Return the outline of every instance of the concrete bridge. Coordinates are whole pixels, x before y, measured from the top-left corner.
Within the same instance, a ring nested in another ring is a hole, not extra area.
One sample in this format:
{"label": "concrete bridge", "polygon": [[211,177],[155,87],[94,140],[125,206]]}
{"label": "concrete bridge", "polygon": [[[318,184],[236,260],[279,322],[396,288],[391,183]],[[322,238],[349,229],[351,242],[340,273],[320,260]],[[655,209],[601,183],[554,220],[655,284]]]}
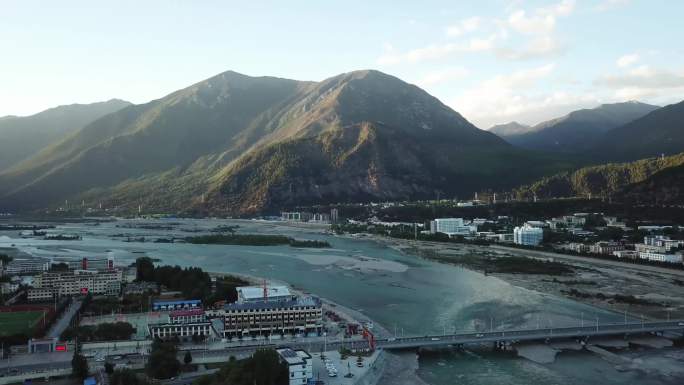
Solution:
{"label": "concrete bridge", "polygon": [[384,349],[411,349],[427,347],[433,347],[437,348],[449,346],[459,346],[471,344],[494,343],[513,343],[539,341],[547,341],[562,339],[574,339],[589,340],[593,337],[611,337],[642,334],[661,334],[667,332],[673,332],[684,333],[684,320],[674,320],[672,321],[646,322],[633,323],[597,324],[588,326],[528,329],[452,334],[388,338],[376,340],[376,347]]}

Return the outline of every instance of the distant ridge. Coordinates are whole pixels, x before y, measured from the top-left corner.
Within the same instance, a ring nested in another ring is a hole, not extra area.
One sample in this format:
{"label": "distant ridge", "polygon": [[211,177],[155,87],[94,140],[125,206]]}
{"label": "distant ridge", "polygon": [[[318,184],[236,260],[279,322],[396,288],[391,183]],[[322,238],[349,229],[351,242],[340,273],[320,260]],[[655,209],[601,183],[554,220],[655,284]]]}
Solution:
{"label": "distant ridge", "polygon": [[591,148],[610,130],[642,117],[658,109],[660,107],[634,101],[620,103],[604,104],[595,108],[578,110],[559,118],[543,122],[527,129],[500,133],[499,135],[510,143],[523,148],[545,151],[553,151],[571,153],[577,153],[585,151]]}
{"label": "distant ridge", "polygon": [[112,99],[108,101],[88,104],[74,104],[55,107],[30,116],[23,117],[9,116],[0,117],[0,172],[29,158],[46,146],[65,137],[104,115],[117,111],[131,104],[120,99]]}
{"label": "distant ridge", "polygon": [[591,149],[592,154],[599,159],[616,161],[620,160],[624,161],[664,155],[672,155],[684,151],[684,101],[652,111],[652,112],[642,117],[626,124],[612,129],[599,139]]}

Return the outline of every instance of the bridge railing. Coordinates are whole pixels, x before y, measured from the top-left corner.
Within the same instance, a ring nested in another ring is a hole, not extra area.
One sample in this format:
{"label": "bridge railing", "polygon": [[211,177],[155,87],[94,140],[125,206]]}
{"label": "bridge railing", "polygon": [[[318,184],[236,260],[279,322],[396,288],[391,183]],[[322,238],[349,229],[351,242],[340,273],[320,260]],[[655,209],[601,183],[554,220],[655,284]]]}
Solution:
{"label": "bridge railing", "polygon": [[684,320],[675,320],[674,321],[648,322],[607,323],[584,326],[550,328],[518,329],[501,330],[481,332],[474,332],[451,334],[435,334],[419,336],[397,337],[384,338],[376,340],[380,344],[402,343],[419,342],[433,342],[438,343],[442,341],[470,339],[477,339],[488,340],[494,338],[502,340],[513,340],[517,337],[523,338],[527,337],[536,338],[540,338],[546,336],[552,336],[605,335],[628,333],[633,332],[649,332],[679,330],[684,330]]}

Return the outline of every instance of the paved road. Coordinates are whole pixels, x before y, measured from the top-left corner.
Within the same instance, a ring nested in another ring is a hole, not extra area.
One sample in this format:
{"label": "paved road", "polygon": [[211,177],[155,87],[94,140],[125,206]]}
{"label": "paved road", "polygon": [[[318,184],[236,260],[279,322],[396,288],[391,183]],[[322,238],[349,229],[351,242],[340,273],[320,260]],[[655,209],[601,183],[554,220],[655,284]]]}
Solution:
{"label": "paved road", "polygon": [[604,259],[578,256],[544,251],[531,250],[515,248],[498,245],[490,245],[489,248],[513,253],[530,257],[536,257],[551,258],[597,265],[626,268],[636,270],[646,271],[684,277],[684,270],[671,269],[655,266],[630,263]]}
{"label": "paved road", "polygon": [[48,332],[46,337],[53,338],[58,338],[62,333],[69,325],[71,321],[81,307],[82,303],[81,299],[75,299],[64,311],[60,317],[52,326]]}

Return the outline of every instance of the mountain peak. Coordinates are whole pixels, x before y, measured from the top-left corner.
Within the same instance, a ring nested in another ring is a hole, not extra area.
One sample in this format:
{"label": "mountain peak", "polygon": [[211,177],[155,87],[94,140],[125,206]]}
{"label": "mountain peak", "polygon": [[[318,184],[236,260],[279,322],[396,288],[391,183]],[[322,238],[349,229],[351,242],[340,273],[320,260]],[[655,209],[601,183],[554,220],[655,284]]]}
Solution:
{"label": "mountain peak", "polygon": [[499,136],[503,136],[518,135],[530,131],[532,127],[515,121],[496,125],[490,127],[488,131],[493,133]]}

